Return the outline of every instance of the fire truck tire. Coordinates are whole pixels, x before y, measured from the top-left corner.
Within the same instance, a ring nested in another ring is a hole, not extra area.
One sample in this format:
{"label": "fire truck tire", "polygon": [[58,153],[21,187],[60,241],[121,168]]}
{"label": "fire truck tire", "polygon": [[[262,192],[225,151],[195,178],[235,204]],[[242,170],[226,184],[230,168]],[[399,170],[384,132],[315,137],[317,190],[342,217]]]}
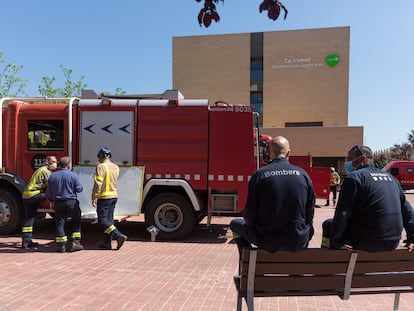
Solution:
{"label": "fire truck tire", "polygon": [[21,228],[21,224],[23,219],[23,209],[21,208],[22,204],[19,204],[19,200],[17,194],[10,190],[6,189],[0,189],[0,234],[6,235],[14,232]]}
{"label": "fire truck tire", "polygon": [[195,214],[188,201],[182,196],[178,194],[170,192],[162,193],[151,199],[145,211],[145,221],[146,227],[155,226],[160,230],[157,236],[157,239],[166,240],[175,240],[182,239],[188,235],[193,229],[196,223]]}

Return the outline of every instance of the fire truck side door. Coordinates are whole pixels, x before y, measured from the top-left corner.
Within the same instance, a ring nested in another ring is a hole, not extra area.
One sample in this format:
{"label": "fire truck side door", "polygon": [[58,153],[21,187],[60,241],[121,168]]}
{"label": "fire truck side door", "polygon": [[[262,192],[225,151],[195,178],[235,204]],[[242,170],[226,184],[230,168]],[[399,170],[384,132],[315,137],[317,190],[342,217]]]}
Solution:
{"label": "fire truck side door", "polygon": [[[127,216],[139,215],[142,202],[142,196],[144,177],[144,167],[121,167],[117,185],[118,199],[116,206],[114,218],[117,219]],[[95,166],[74,166],[73,171],[78,175],[83,187],[83,191],[77,195],[79,201],[83,219],[96,219],[97,215],[96,212],[96,208],[92,207],[91,202],[91,195],[94,182]]]}
{"label": "fire truck side door", "polygon": [[80,164],[87,164],[92,165],[97,163],[97,151],[104,147],[108,147],[112,152],[112,162],[122,165],[133,165],[133,154],[134,150],[133,146],[134,132],[134,111],[112,111],[80,111],[80,147],[79,154]]}

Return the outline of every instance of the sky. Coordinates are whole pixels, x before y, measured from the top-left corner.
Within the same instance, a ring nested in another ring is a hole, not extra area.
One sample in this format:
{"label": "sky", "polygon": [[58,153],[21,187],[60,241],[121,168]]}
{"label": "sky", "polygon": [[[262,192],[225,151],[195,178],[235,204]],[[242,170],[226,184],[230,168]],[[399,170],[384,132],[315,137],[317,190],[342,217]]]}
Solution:
{"label": "sky", "polygon": [[46,0],[0,0],[2,15],[2,28],[0,32],[0,50],[6,63],[12,63],[23,67],[18,76],[29,79],[25,92],[32,96],[39,96],[38,87],[43,76],[55,76],[58,82],[55,86],[62,86],[64,80],[60,65],[73,70],[72,78],[75,82],[83,76],[88,89],[104,92],[114,92],[117,87],[129,93],[160,93],[172,87],[172,38],[178,36],[191,36],[323,28],[350,26],[350,65],[348,126],[364,126],[364,144],[370,146],[376,152],[408,141],[407,136],[414,128],[414,0],[387,1],[367,0],[282,0],[289,12],[286,21],[281,17],[276,21],[269,20],[265,13],[260,14],[258,9],[262,0],[228,0],[216,4],[220,19],[219,23],[213,22],[209,28],[199,26],[197,16],[204,3],[193,0],[159,0],[155,1],[133,0],[76,0],[68,1]]}

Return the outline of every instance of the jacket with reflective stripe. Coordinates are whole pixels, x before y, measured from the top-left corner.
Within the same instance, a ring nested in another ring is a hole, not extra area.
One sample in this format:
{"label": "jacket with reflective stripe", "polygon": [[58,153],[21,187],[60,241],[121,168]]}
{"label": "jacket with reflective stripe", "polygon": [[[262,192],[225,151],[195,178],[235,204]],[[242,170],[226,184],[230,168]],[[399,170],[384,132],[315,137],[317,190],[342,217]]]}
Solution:
{"label": "jacket with reflective stripe", "polygon": [[46,167],[48,166],[43,166],[39,168],[33,173],[33,174],[23,193],[23,199],[29,199],[42,192],[44,192],[47,184],[48,179],[51,174],[51,171]]}
{"label": "jacket with reflective stripe", "polygon": [[117,181],[119,174],[119,166],[113,163],[108,160],[104,161],[106,162],[101,163],[96,166],[96,173],[94,179],[94,186],[92,192],[92,200],[98,199],[102,199],[117,198]]}

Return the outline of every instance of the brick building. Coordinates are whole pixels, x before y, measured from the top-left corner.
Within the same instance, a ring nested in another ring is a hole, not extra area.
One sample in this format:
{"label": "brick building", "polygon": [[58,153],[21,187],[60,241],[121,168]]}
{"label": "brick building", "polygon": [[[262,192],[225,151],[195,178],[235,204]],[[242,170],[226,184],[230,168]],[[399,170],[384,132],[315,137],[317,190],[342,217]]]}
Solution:
{"label": "brick building", "polygon": [[262,132],[271,135],[282,135],[290,139],[293,156],[311,154],[313,158],[313,164],[319,166],[337,166],[340,170],[349,146],[363,143],[363,126],[348,126],[349,59],[350,27],[330,28],[280,31],[253,33],[177,37],[173,37],[173,88],[179,89],[187,98],[208,98],[211,103],[221,100],[234,104],[243,104],[252,105],[262,116],[260,122]]}

